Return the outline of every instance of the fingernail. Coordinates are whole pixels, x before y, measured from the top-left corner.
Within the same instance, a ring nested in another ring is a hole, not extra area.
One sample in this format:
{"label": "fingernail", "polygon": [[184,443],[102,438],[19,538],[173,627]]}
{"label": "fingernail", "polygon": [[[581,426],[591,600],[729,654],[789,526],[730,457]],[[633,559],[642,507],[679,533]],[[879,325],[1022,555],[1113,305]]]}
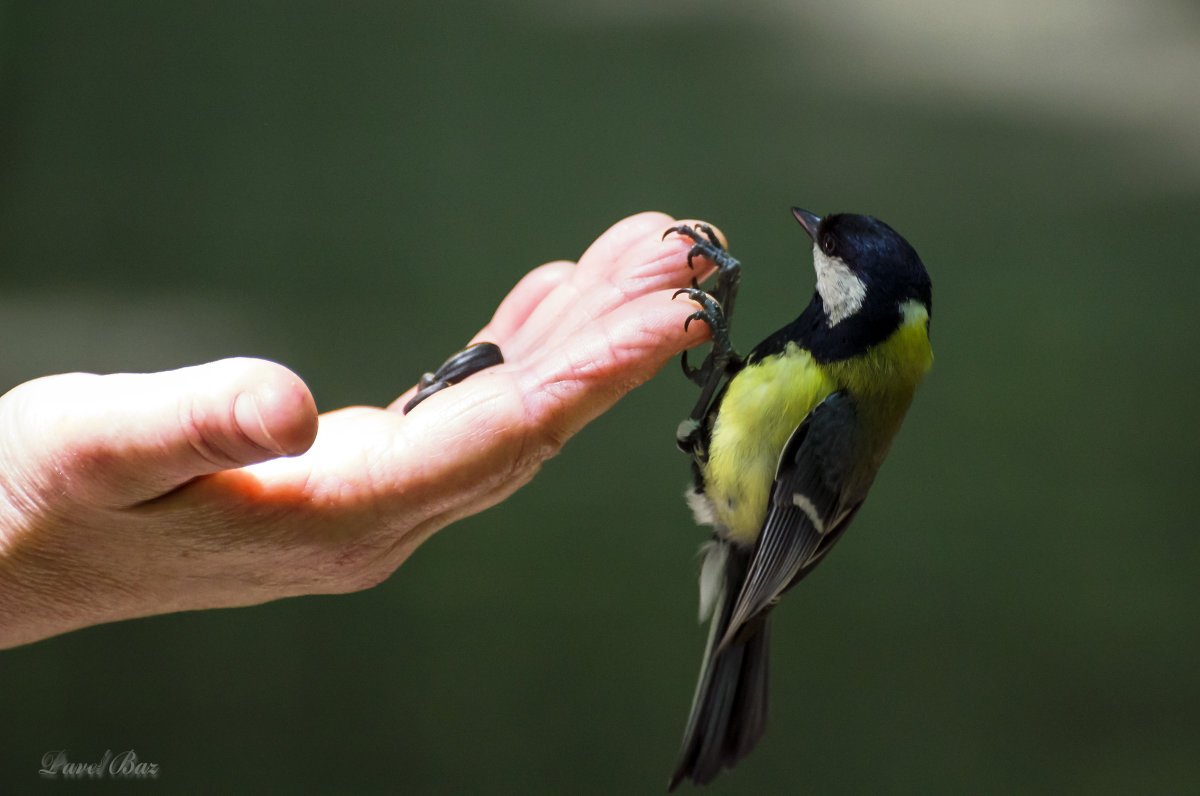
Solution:
{"label": "fingernail", "polygon": [[239,393],[234,404],[234,416],[240,430],[252,441],[261,447],[278,455],[288,455],[288,451],[273,438],[264,421],[261,408],[257,396],[252,392],[247,391]]}

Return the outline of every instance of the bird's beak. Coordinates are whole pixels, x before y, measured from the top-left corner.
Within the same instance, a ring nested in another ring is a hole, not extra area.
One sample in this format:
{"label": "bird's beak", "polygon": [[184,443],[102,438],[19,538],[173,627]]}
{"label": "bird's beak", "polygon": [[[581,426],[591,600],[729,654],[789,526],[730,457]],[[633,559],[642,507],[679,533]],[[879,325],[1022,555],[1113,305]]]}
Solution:
{"label": "bird's beak", "polygon": [[815,241],[816,239],[818,227],[821,221],[820,217],[808,211],[793,206],[792,213],[811,238]]}

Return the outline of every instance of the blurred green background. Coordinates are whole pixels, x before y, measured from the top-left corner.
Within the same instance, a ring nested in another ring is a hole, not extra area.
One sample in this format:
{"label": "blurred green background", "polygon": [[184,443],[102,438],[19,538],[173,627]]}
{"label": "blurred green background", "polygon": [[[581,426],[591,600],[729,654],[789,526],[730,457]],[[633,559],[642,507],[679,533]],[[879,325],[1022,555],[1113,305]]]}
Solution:
{"label": "blurred green background", "polygon": [[[867,505],[835,556],[776,612],[771,726],[758,751],[713,786],[712,793],[1168,793],[1200,788],[1200,603],[1194,503],[1200,466],[1196,349],[1200,338],[1200,9],[1184,2],[828,3],[442,1],[398,3],[0,3],[0,390],[53,371],[160,370],[237,354],[277,359],[304,376],[322,408],[387,402],[470,337],[523,272],[546,260],[575,257],[613,221],[649,208],[719,223],[745,267],[735,342],[744,350],[796,314],[813,289],[807,242],[787,208],[878,214],[914,242],[935,279],[935,365]],[[80,762],[130,748],[162,769],[155,788],[173,792],[660,793],[672,768],[701,653],[703,630],[694,624],[696,548],[703,538],[680,498],[689,470],[672,437],[696,393],[673,364],[581,434],[512,500],[435,535],[391,580],[367,593],[155,618],[93,628],[0,654],[0,790],[37,788],[41,755],[62,748]]]}

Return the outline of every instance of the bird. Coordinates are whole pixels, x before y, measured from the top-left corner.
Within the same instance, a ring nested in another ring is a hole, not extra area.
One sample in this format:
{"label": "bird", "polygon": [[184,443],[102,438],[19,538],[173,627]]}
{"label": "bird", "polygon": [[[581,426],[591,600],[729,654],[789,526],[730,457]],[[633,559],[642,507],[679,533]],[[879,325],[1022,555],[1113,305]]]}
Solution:
{"label": "bird", "polygon": [[704,321],[712,330],[713,348],[701,367],[691,368],[684,356],[684,372],[703,389],[699,402],[677,431],[676,444],[690,456],[693,481],[686,497],[698,523],[712,527],[712,539],[701,549],[700,620],[710,622],[707,644],[677,763],[668,785],[670,791],[686,780],[702,786],[749,754],[766,730],[770,615],[782,595],[811,573],[841,538],[862,505],[933,357],[929,333],[932,305],[932,281],[914,247],[887,224],[871,216],[848,213],[819,216],[797,207],[791,212],[811,240],[816,283],[813,296],[800,315],[761,342],[742,359],[729,342],[729,323],[742,269],[709,226],[681,224],[667,230],[693,239],[687,258],[705,257],[718,266],[715,289],[709,293],[693,285],[680,291],[701,306],[687,321]]}

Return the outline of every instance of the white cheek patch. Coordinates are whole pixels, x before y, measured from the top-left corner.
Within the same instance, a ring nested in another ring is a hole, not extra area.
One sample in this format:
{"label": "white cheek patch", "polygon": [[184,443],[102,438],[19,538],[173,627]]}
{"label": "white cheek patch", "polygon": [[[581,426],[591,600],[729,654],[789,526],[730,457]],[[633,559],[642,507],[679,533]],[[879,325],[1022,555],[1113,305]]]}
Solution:
{"label": "white cheek patch", "polygon": [[823,301],[831,326],[835,325],[858,312],[861,308],[866,295],[866,284],[840,258],[827,256],[818,245],[814,244],[814,264],[817,277],[817,289]]}

